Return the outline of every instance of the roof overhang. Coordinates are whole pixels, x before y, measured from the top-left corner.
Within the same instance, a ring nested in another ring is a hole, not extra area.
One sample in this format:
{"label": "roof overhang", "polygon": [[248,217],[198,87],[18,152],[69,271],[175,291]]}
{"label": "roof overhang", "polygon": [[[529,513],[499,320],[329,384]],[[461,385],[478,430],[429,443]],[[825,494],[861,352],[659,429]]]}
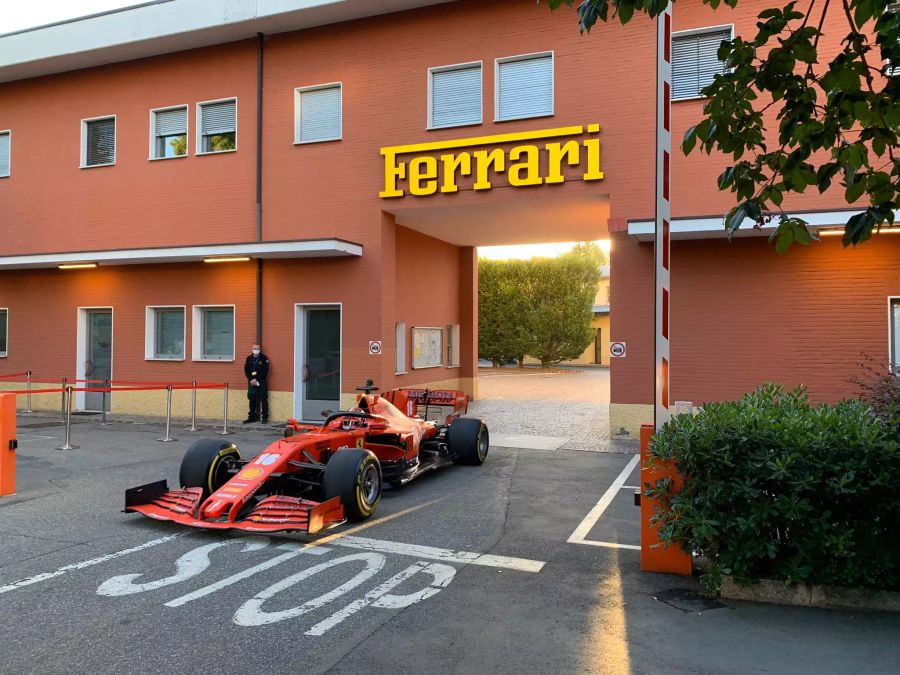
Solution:
{"label": "roof overhang", "polygon": [[[672,219],[670,226],[670,235],[672,240],[706,239],[725,238],[724,218],[720,216],[711,217],[681,218]],[[860,211],[850,210],[795,212],[788,215],[806,220],[813,230],[838,228],[842,228],[849,218]],[[655,233],[655,222],[651,220],[628,221],[627,233],[639,241],[653,241]],[[735,233],[734,237],[755,237],[771,235],[778,223],[776,218],[771,223],[761,228],[754,228],[754,221],[746,219]],[[900,211],[895,211],[895,221],[900,221]]]}
{"label": "roof overhang", "polygon": [[245,243],[193,246],[73,252],[10,256],[0,256],[0,271],[7,270],[45,268],[84,263],[95,263],[100,266],[199,262],[211,258],[245,257],[267,259],[341,257],[362,255],[363,247],[358,244],[338,239],[309,240]]}
{"label": "roof overhang", "polygon": [[303,29],[361,18],[398,12],[448,2],[452,0],[154,0],[129,7],[11,33],[0,36],[0,82],[17,80],[252,38],[259,33],[272,34]]}

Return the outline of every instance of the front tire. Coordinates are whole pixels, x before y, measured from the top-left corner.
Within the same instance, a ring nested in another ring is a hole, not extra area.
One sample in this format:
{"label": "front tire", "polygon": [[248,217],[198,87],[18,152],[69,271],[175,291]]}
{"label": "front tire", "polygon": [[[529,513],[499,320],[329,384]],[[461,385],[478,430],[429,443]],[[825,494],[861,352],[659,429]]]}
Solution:
{"label": "front tire", "polygon": [[477,465],[483,464],[489,451],[489,433],[487,427],[481,420],[474,418],[459,418],[451,422],[447,434],[447,440],[448,448],[455,462],[460,464]]}
{"label": "front tire", "polygon": [[382,477],[380,465],[376,457],[371,451],[364,449],[349,448],[337,451],[328,461],[324,471],[323,486],[326,500],[335,497],[339,497],[344,509],[345,515],[350,521],[361,521],[371,516],[376,510],[382,492]]}
{"label": "front tire", "polygon": [[204,500],[228,481],[232,475],[231,471],[241,459],[240,451],[233,443],[216,439],[202,439],[195,442],[186,452],[182,461],[179,474],[179,480],[182,487],[202,487]]}

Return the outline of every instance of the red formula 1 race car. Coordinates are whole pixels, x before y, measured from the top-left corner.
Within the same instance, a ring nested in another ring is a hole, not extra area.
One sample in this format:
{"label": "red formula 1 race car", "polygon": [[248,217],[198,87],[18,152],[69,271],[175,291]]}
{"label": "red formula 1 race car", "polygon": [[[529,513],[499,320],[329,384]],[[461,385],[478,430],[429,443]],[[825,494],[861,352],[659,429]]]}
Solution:
{"label": "red formula 1 race car", "polygon": [[[244,530],[254,532],[299,531],[312,534],[349,520],[363,520],[375,513],[385,481],[397,487],[426,471],[453,463],[480,465],[485,461],[489,448],[489,433],[483,421],[461,416],[468,408],[468,396],[463,392],[398,389],[379,396],[369,380],[354,409],[330,413],[321,426],[290,421],[283,440],[276,441],[251,460],[242,459],[237,447],[228,441],[206,439],[195,442],[183,457],[179,477],[182,489],[169,490],[165,480],[126,490],[125,511],[200,528]],[[437,411],[440,421],[422,419]]]}

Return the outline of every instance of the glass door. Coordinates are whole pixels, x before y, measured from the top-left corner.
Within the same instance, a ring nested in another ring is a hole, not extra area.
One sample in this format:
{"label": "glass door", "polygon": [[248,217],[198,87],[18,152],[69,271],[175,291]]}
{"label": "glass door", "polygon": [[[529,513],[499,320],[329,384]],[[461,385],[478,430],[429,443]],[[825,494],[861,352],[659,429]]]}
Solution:
{"label": "glass door", "polygon": [[[112,310],[87,310],[87,334],[85,362],[85,378],[92,380],[109,380],[111,376],[112,352]],[[103,394],[99,392],[85,392],[85,410],[101,410],[103,405]],[[106,396],[106,408],[110,411],[111,395]]]}
{"label": "glass door", "polygon": [[339,308],[319,308],[307,307],[305,311],[303,388],[302,415],[305,420],[319,420],[323,410],[338,410],[340,405],[341,359],[341,313]]}

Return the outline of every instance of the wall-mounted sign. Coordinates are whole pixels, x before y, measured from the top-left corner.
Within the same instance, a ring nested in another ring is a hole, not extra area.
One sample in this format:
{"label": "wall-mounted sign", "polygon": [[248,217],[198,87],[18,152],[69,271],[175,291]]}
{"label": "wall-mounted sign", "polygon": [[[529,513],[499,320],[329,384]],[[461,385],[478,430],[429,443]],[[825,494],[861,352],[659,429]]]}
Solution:
{"label": "wall-mounted sign", "polygon": [[622,358],[626,357],[627,351],[625,342],[610,342],[610,353],[611,357]]}
{"label": "wall-mounted sign", "polygon": [[504,173],[509,185],[516,187],[564,183],[566,178],[562,171],[566,167],[578,167],[584,182],[604,179],[601,167],[599,124],[590,124],[586,127],[577,126],[390,147],[383,147],[385,183],[380,198],[401,198],[407,193],[417,196],[459,192],[460,177],[471,177],[473,190],[490,190],[493,186],[492,179]]}
{"label": "wall-mounted sign", "polygon": [[382,341],[378,340],[379,341],[369,341],[369,355],[380,355],[382,352]]}
{"label": "wall-mounted sign", "polygon": [[437,367],[442,365],[443,347],[442,343],[443,337],[443,329],[430,327],[413,327],[411,331],[413,351],[413,362],[411,366],[415,369]]}

